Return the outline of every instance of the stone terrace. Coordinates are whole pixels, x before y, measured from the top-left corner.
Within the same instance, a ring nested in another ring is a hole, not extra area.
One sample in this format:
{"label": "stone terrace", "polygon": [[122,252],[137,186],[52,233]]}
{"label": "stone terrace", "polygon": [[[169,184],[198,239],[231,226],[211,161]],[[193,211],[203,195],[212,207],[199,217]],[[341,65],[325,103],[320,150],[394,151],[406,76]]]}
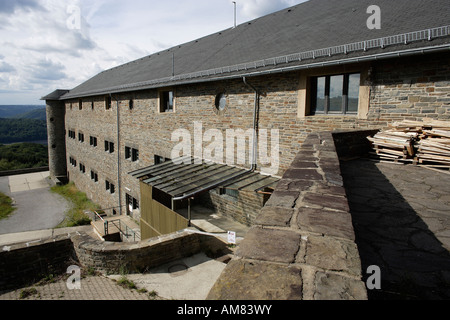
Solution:
{"label": "stone terrace", "polygon": [[[377,132],[372,131],[320,133],[310,135],[288,171],[280,182],[274,194],[263,209],[255,226],[250,230],[237,252],[237,257],[229,263],[221,277],[210,292],[209,299],[303,299],[307,300],[334,299],[450,299],[450,195],[450,176],[446,173],[410,165],[401,165],[390,163],[378,163],[363,157],[369,149],[366,137]],[[367,268],[374,265],[381,268],[381,290],[367,290],[365,284],[371,274],[366,273]]]}
{"label": "stone terrace", "polygon": [[362,280],[360,256],[356,245],[351,216],[340,170],[339,160],[332,133],[325,132],[309,135],[291,166],[284,175],[271,198],[263,209],[254,226],[247,234],[236,253],[236,258],[231,261],[210,292],[209,299],[269,299],[320,300],[337,299],[348,300],[352,299],[361,300],[367,299],[367,292]]}
{"label": "stone terrace", "polygon": [[378,163],[362,159],[342,162],[341,166],[347,193],[363,270],[372,264],[381,268],[381,290],[368,290],[369,299],[450,299],[450,174],[443,172],[439,172],[411,165],[398,165],[390,163]]}

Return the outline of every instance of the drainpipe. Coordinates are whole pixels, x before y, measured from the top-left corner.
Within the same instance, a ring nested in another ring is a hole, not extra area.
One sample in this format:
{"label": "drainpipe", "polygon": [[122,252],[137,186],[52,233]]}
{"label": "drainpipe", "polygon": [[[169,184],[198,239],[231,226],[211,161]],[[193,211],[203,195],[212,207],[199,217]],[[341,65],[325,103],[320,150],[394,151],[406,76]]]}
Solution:
{"label": "drainpipe", "polygon": [[[237,174],[230,177],[214,183],[198,191],[185,195],[178,197],[172,198],[171,204],[173,212],[175,207],[175,202],[178,201],[189,199],[189,206],[188,211],[190,211],[190,199],[196,195],[201,193],[215,188],[227,182],[240,177],[248,173],[252,173],[256,170],[257,166],[256,155],[258,143],[257,142],[257,136],[258,122],[257,120],[259,108],[259,100],[260,94],[258,90],[252,85],[247,82],[245,77],[243,77],[243,82],[255,91],[255,101],[253,119],[253,142],[252,149],[253,147],[252,161],[251,168],[242,173]],[[190,216],[189,218],[189,224],[190,222]]]}
{"label": "drainpipe", "polygon": [[243,77],[243,81],[245,85],[246,85],[255,91],[255,101],[253,117],[253,131],[252,160],[252,165],[251,167],[253,171],[256,170],[257,166],[257,155],[258,137],[257,133],[258,129],[258,122],[257,117],[258,119],[259,105],[259,100],[260,96],[259,92],[254,86],[247,82],[246,77]]}
{"label": "drainpipe", "polygon": [[[121,190],[121,176],[120,172],[121,168],[120,163],[120,119],[119,106],[119,102],[120,101],[115,98],[113,99],[116,101],[117,107],[117,113],[116,117],[117,125],[117,173],[118,187],[119,207],[119,214],[121,217],[122,213],[122,209]],[[112,103],[112,94],[110,93],[109,95]]]}

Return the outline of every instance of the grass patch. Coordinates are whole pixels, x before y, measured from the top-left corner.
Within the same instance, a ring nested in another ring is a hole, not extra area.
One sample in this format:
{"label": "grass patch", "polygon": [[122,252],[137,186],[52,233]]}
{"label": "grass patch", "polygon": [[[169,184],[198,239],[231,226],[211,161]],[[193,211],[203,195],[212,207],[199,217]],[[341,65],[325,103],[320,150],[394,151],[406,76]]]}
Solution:
{"label": "grass patch", "polygon": [[21,291],[19,295],[19,299],[25,299],[31,296],[39,294],[36,288],[28,288],[21,290]]}
{"label": "grass patch", "polygon": [[100,206],[94,203],[87,197],[85,193],[79,191],[73,182],[69,183],[69,184],[61,186],[55,186],[51,188],[52,192],[59,194],[72,203],[72,207],[66,214],[66,218],[57,228],[72,227],[81,226],[85,225],[89,225],[91,221],[90,217],[83,212],[88,211],[94,211],[100,209]]}
{"label": "grass patch", "polygon": [[137,288],[134,282],[128,279],[124,276],[122,276],[117,282],[117,284],[125,288],[132,289],[137,289]]}
{"label": "grass patch", "polygon": [[4,194],[0,192],[0,220],[4,219],[8,217],[17,209],[12,206],[12,199]]}

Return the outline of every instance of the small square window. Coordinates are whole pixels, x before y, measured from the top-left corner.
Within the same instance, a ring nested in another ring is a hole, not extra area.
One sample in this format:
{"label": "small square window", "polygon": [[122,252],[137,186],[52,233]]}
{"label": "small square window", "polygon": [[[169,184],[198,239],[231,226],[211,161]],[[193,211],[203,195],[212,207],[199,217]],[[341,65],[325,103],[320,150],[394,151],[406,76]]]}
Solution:
{"label": "small square window", "polygon": [[162,91],[159,93],[160,107],[159,105],[160,111],[160,113],[164,113],[173,112],[174,110],[174,92],[172,91]]}
{"label": "small square window", "polygon": [[105,147],[105,151],[110,153],[114,153],[114,144],[115,143],[111,142],[105,140],[104,147]]}
{"label": "small square window", "polygon": [[163,156],[155,155],[154,157],[154,161],[155,165],[157,164],[161,164],[171,160],[172,159],[161,157]]}
{"label": "small square window", "polygon": [[105,96],[105,108],[106,110],[110,110],[112,106],[112,104],[111,97],[109,96]]}
{"label": "small square window", "polygon": [[97,147],[97,138],[92,136],[90,136],[90,145],[94,147]]}
{"label": "small square window", "polygon": [[139,150],[135,149],[132,149],[132,161],[135,162],[139,160]]}
{"label": "small square window", "polygon": [[93,182],[98,182],[98,174],[95,172],[91,170],[91,180],[95,181]]}

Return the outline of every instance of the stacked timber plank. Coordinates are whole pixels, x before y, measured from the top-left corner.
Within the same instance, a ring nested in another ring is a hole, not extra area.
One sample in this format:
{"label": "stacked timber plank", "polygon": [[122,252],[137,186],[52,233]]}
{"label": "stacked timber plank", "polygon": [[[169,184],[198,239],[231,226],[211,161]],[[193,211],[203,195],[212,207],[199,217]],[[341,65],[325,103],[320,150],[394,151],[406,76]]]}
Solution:
{"label": "stacked timber plank", "polygon": [[415,143],[416,153],[416,161],[420,164],[437,167],[450,169],[450,122],[433,120],[433,121],[427,123],[426,127],[424,126],[419,140]]}
{"label": "stacked timber plank", "polygon": [[372,142],[373,150],[371,154],[378,160],[402,163],[409,163],[450,170],[450,121],[441,121],[430,119],[425,119],[422,121],[411,121],[407,120],[399,122],[392,123],[387,130],[382,131],[367,139]]}

